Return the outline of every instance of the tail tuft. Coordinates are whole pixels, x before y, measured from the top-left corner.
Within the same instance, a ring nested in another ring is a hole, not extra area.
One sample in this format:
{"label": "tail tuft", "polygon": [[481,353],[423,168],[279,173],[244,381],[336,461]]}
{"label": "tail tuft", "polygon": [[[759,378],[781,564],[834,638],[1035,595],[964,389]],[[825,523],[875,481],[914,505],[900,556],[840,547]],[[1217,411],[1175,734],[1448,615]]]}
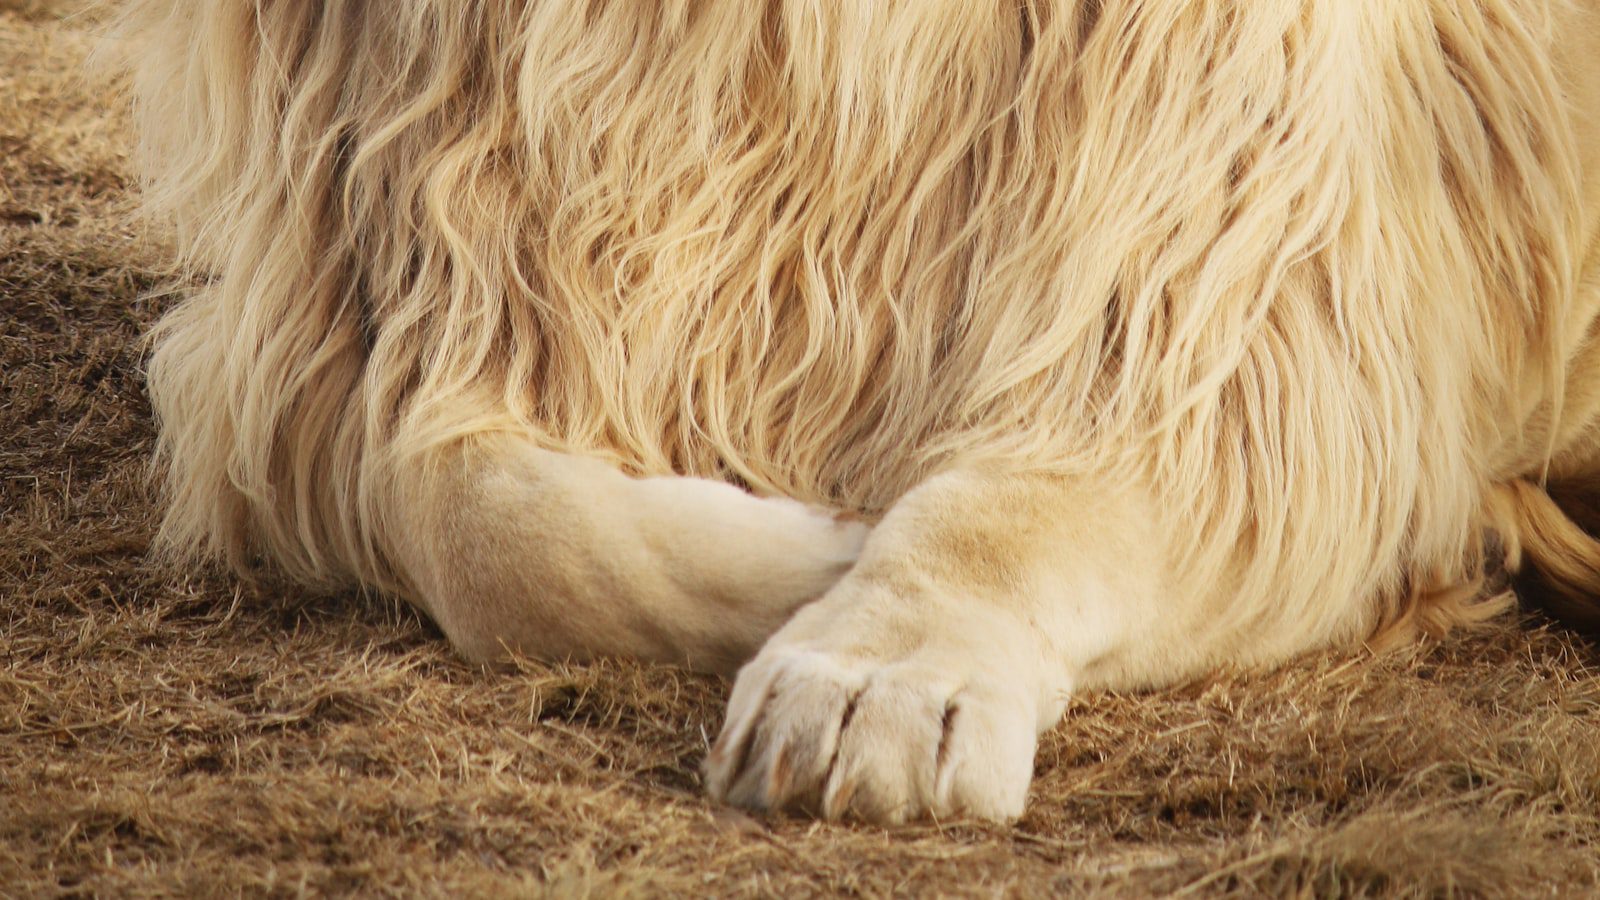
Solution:
{"label": "tail tuft", "polygon": [[1590,638],[1600,638],[1600,541],[1593,536],[1600,531],[1600,482],[1564,482],[1544,487],[1517,480],[1506,487],[1498,497],[1501,536],[1505,546],[1506,569],[1512,574],[1515,591],[1525,605],[1542,610],[1555,619]]}

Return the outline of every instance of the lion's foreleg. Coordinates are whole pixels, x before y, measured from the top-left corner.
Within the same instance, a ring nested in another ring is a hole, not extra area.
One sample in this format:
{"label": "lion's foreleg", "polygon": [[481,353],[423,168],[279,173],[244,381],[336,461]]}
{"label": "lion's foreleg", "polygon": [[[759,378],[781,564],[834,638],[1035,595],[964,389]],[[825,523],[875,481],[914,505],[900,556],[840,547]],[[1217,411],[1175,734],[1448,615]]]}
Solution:
{"label": "lion's foreleg", "polygon": [[936,477],[907,495],[873,531],[855,568],[821,600],[801,610],[738,675],[722,737],[706,763],[711,793],[746,807],[802,807],[829,817],[849,816],[891,822],[932,814],[1009,819],[1021,813],[1030,780],[1037,735],[1056,723],[1072,691],[1171,682],[1229,655],[1225,637],[1209,633],[1202,623],[1215,592],[1175,584],[1162,517],[1142,492],[1064,478],[957,474]]}
{"label": "lion's foreleg", "polygon": [[391,527],[395,551],[412,599],[433,617],[460,652],[475,660],[492,661],[512,652],[545,658],[576,659],[620,655],[728,672],[746,659],[802,604],[819,596],[853,564],[867,528],[791,501],[757,498],[726,484],[692,478],[630,478],[600,461],[541,450],[519,436],[486,436],[418,458],[397,475]]}

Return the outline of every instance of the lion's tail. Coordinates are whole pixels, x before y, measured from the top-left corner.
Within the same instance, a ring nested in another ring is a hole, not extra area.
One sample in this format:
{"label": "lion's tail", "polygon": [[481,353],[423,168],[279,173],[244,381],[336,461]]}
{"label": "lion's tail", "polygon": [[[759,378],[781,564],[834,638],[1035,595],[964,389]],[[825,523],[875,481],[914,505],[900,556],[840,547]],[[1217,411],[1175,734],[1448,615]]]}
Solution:
{"label": "lion's tail", "polygon": [[1496,528],[1504,545],[1506,570],[1512,574],[1517,595],[1525,604],[1542,609],[1564,624],[1591,637],[1600,637],[1600,542],[1594,535],[1600,532],[1600,482],[1565,482],[1544,487],[1520,480],[1509,483],[1494,496]]}

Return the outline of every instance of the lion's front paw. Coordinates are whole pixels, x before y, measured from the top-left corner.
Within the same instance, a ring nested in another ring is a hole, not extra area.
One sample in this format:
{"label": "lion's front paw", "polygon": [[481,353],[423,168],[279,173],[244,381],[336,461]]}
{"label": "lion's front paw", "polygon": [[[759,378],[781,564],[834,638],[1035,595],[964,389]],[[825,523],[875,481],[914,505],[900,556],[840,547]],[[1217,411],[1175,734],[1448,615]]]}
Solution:
{"label": "lion's front paw", "polygon": [[848,654],[772,644],[739,673],[724,729],[706,764],[707,783],[713,797],[754,809],[800,809],[832,819],[849,816],[885,825],[927,816],[1012,820],[1022,813],[1032,772],[1038,720],[1024,686],[1006,683],[1003,668],[948,653],[917,652],[889,662],[870,661]]}

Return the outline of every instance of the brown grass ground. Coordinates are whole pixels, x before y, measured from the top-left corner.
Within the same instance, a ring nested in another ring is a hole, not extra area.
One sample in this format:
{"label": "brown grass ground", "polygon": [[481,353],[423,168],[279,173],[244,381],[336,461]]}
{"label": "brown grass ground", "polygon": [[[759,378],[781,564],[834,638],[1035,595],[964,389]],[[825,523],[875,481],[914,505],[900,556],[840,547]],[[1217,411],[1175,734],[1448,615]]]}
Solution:
{"label": "brown grass ground", "polygon": [[454,660],[435,631],[410,614],[361,598],[312,596],[280,586],[246,590],[216,574],[171,575],[145,561],[155,515],[142,476],[153,433],[140,379],[138,339],[163,302],[140,299],[157,281],[162,243],[131,224],[126,123],[113,93],[80,73],[90,27],[59,0],[0,0],[0,895],[587,894],[1319,895],[1386,896],[1581,894],[1600,891],[1600,686],[1593,649],[1533,622],[1512,622],[1389,658],[1319,657],[1269,675],[1239,675],[1152,695],[1081,699],[1041,747],[1030,812],[1012,829],[958,824],[887,830],[738,815],[703,800],[696,767],[720,719],[725,683],[623,663],[484,674]]}

